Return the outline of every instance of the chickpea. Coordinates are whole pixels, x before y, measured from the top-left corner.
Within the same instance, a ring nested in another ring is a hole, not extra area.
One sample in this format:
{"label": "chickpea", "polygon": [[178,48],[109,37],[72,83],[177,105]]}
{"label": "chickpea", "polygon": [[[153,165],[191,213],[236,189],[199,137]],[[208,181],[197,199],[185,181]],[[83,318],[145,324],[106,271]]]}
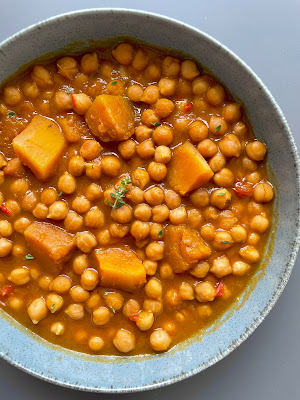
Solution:
{"label": "chickpea", "polygon": [[95,206],[96,207],[91,208],[85,215],[84,220],[86,226],[90,228],[102,228],[104,225],[105,221],[103,212],[99,210],[99,208]]}
{"label": "chickpea", "polygon": [[203,278],[208,274],[210,267],[208,262],[205,261],[203,262],[198,263],[188,271],[193,276],[197,278]]}
{"label": "chickpea", "polygon": [[169,210],[167,206],[163,205],[159,205],[152,208],[152,217],[154,222],[161,223],[165,221],[169,216]]}
{"label": "chickpea", "polygon": [[8,256],[11,252],[12,248],[12,242],[5,238],[0,238],[0,257],[4,257]]}
{"label": "chickpea", "polygon": [[88,340],[88,333],[85,329],[79,328],[81,329],[77,329],[74,333],[72,331],[72,335],[75,341],[76,342],[82,344],[87,344]]}
{"label": "chickpea", "polygon": [[118,146],[118,150],[121,155],[124,159],[128,160],[134,157],[136,153],[136,144],[132,139],[128,139],[128,140],[121,142]]}
{"label": "chickpea", "polygon": [[97,241],[95,237],[92,233],[88,232],[77,232],[76,235],[76,244],[77,246],[82,252],[87,253],[91,252],[94,247],[96,247],[97,243]]}
{"label": "chickpea", "polygon": [[137,327],[142,331],[144,331],[149,330],[152,326],[154,322],[154,316],[152,312],[145,311],[141,311],[138,315],[136,322]]}
{"label": "chickpea", "polygon": [[148,235],[150,231],[150,227],[148,223],[146,222],[138,221],[134,221],[134,223],[132,224],[130,232],[133,237],[138,240],[142,240],[146,238]]}
{"label": "chickpea", "polygon": [[179,194],[172,190],[167,190],[165,194],[165,202],[168,208],[171,210],[179,207],[181,203],[181,198]]}
{"label": "chickpea", "polygon": [[58,200],[49,206],[49,211],[47,217],[48,219],[59,220],[65,219],[69,212],[67,204],[64,201]]}
{"label": "chickpea", "polygon": [[260,215],[256,215],[251,219],[250,224],[251,229],[252,229],[257,232],[262,233],[263,233],[268,229],[269,223],[268,219],[264,216]]}
{"label": "chickpea", "polygon": [[19,233],[21,233],[23,234],[26,229],[31,223],[31,222],[28,218],[24,217],[19,217],[14,223],[14,230]]}
{"label": "chickpea", "polygon": [[213,115],[210,117],[209,124],[209,130],[213,135],[218,136],[223,136],[228,130],[228,126],[226,122],[223,118]]}
{"label": "chickpea", "polygon": [[143,159],[147,159],[152,158],[155,152],[154,144],[151,138],[140,143],[137,147],[137,153],[139,157]]}
{"label": "chickpea", "polygon": [[82,304],[78,304],[75,303],[71,304],[66,308],[64,312],[72,319],[75,320],[79,320],[83,318],[84,316],[84,307]]}
{"label": "chickpea", "polygon": [[155,300],[161,300],[162,294],[162,286],[160,282],[156,279],[155,278],[151,278],[147,283],[145,286],[145,292],[148,297]]}
{"label": "chickpea", "polygon": [[84,74],[90,75],[98,70],[98,57],[96,52],[91,52],[93,53],[87,53],[82,56],[81,61],[81,68]]}
{"label": "chickpea", "polygon": [[135,345],[135,336],[130,332],[122,328],[117,331],[116,335],[113,340],[114,345],[117,349],[118,350],[123,353],[127,353],[134,349]]}
{"label": "chickpea", "polygon": [[138,71],[143,71],[147,66],[149,61],[149,57],[148,56],[143,50],[139,49],[138,49],[133,59],[132,64],[133,68]]}
{"label": "chickpea", "polygon": [[257,203],[253,201],[248,203],[248,212],[251,214],[257,215],[262,213],[263,212],[263,208],[262,204]]}
{"label": "chickpea", "polygon": [[157,329],[152,332],[150,336],[150,344],[154,351],[165,351],[170,347],[171,343],[171,338],[167,332],[163,329]]}
{"label": "chickpea", "polygon": [[159,272],[161,279],[172,279],[174,277],[174,273],[172,268],[170,264],[166,262],[165,262],[161,264]]}
{"label": "chickpea", "polygon": [[149,63],[145,71],[145,75],[146,79],[152,81],[156,81],[160,78],[161,74],[161,70],[160,66],[155,63]]}
{"label": "chickpea", "polygon": [[150,238],[155,241],[161,240],[163,239],[164,231],[163,227],[161,224],[155,223],[151,223],[150,230]]}
{"label": "chickpea", "polygon": [[[83,157],[79,156],[74,156],[69,160],[68,170],[70,174],[76,177],[80,176],[83,174],[85,166],[85,161]],[[75,183],[76,185],[76,182]]]}
{"label": "chickpea", "polygon": [[225,157],[239,157],[241,153],[241,144],[239,140],[236,135],[232,134],[228,134],[218,143],[221,151],[223,153]]}
{"label": "chickpea", "polygon": [[3,95],[5,104],[9,106],[14,106],[18,104],[21,100],[22,99],[22,95],[20,90],[18,87],[14,86],[8,86],[3,89]]}
{"label": "chickpea", "polygon": [[49,290],[50,283],[52,282],[53,278],[50,276],[45,275],[40,278],[38,283],[40,287],[44,290]]}
{"label": "chickpea", "polygon": [[10,189],[12,193],[18,196],[22,196],[26,193],[29,188],[29,184],[27,180],[22,178],[21,179],[17,179],[11,184]]}
{"label": "chickpea", "polygon": [[130,222],[133,216],[133,213],[131,207],[125,204],[122,207],[112,210],[111,215],[112,219],[119,223],[125,224]]}
{"label": "chickpea", "polygon": [[24,306],[24,302],[21,298],[14,296],[9,296],[9,298],[7,300],[7,305],[11,308],[16,311],[20,311]]}
{"label": "chickpea", "polygon": [[86,301],[86,305],[87,309],[92,310],[98,307],[101,303],[101,298],[99,294],[100,293],[92,293],[88,300]]}
{"label": "chickpea", "polygon": [[5,203],[5,205],[9,210],[10,211],[12,216],[16,216],[21,210],[19,203],[17,201],[9,199]]}
{"label": "chickpea", "polygon": [[149,260],[154,261],[158,261],[162,259],[164,255],[164,245],[163,243],[155,242],[151,242],[146,248],[146,255]]}
{"label": "chickpea", "polygon": [[182,282],[181,286],[179,288],[179,293],[182,299],[185,300],[193,300],[194,298],[194,293],[193,288],[190,284],[186,282]]}
{"label": "chickpea", "polygon": [[191,228],[195,229],[199,229],[201,224],[202,224],[203,220],[202,216],[200,211],[196,209],[191,209],[189,210],[188,211],[188,221],[187,223]]}
{"label": "chickpea", "polygon": [[261,161],[265,158],[267,151],[265,144],[257,140],[247,144],[246,147],[246,152],[248,157],[252,160],[257,161]]}
{"label": "chickpea", "polygon": [[29,269],[30,277],[34,280],[40,279],[39,278],[41,274],[40,270],[37,268],[36,268],[33,267]]}
{"label": "chickpea", "polygon": [[133,59],[133,55],[134,49],[132,45],[128,43],[119,43],[112,51],[112,55],[115,60],[120,64],[124,65],[128,65],[132,63]]}
{"label": "chickpea", "polygon": [[149,109],[145,109],[142,114],[141,119],[142,124],[146,125],[149,128],[151,128],[156,125],[155,124],[159,123],[159,120],[157,116],[154,111],[155,110]]}
{"label": "chickpea", "polygon": [[229,233],[225,231],[216,231],[214,236],[213,247],[218,250],[224,250],[232,246],[234,242],[230,234],[231,233]]}
{"label": "chickpea", "polygon": [[250,245],[254,245],[253,246],[257,245],[257,243],[258,243],[260,239],[260,235],[256,234],[258,233],[253,232],[249,234],[248,237],[247,243]]}
{"label": "chickpea", "polygon": [[45,204],[46,205],[50,205],[54,203],[56,201],[58,193],[57,192],[54,188],[47,188],[49,189],[44,189],[41,194],[41,202]]}
{"label": "chickpea", "polygon": [[160,125],[154,129],[153,136],[152,136],[154,141],[158,146],[162,145],[166,146],[170,145],[173,140],[173,128],[168,125]]}
{"label": "chickpea", "polygon": [[177,208],[169,211],[169,218],[170,222],[174,225],[182,224],[186,222],[187,218],[187,212],[185,206],[181,206]]}
{"label": "chickpea", "polygon": [[226,187],[232,187],[234,182],[234,176],[231,170],[230,170],[226,168],[223,168],[215,174],[213,178],[214,181],[216,185]]}
{"label": "chickpea", "polygon": [[207,139],[208,133],[208,129],[204,122],[198,120],[191,123],[188,128],[188,132],[190,139],[194,142],[200,142],[206,139]]}
{"label": "chickpea", "polygon": [[109,292],[105,293],[105,299],[104,299],[107,306],[114,312],[121,310],[123,306],[124,300],[123,296],[119,293],[115,292]]}
{"label": "chickpea", "polygon": [[205,139],[197,144],[197,149],[202,156],[206,158],[208,158],[212,157],[216,155],[218,151],[218,146],[210,139]]}
{"label": "chickpea", "polygon": [[119,175],[121,168],[121,164],[119,160],[116,156],[112,155],[108,155],[102,158],[102,169],[104,173],[105,174],[110,177],[115,177]]}
{"label": "chickpea", "polygon": [[208,90],[210,86],[210,82],[208,76],[204,76],[206,75],[198,77],[197,77],[193,80],[192,85],[192,89],[194,94],[197,95],[203,95]]}
{"label": "chickpea", "polygon": [[60,294],[68,292],[70,290],[72,283],[70,278],[66,276],[62,275],[60,275],[50,282],[49,287],[50,290]]}
{"label": "chickpea", "polygon": [[240,121],[234,125],[234,126],[233,130],[236,135],[241,138],[244,137],[248,130],[247,126],[244,122]]}
{"label": "chickpea", "polygon": [[192,80],[197,77],[200,73],[197,66],[194,61],[188,60],[184,60],[181,65],[181,74],[183,78],[190,80]]}
{"label": "chickpea", "polygon": [[70,95],[64,91],[56,91],[54,97],[54,102],[56,106],[59,111],[68,111],[73,109],[72,100],[72,99]]}
{"label": "chickpea", "polygon": [[102,230],[96,234],[97,240],[99,244],[99,245],[104,246],[108,245],[111,241],[111,236],[109,230],[105,229]]}
{"label": "chickpea", "polygon": [[134,216],[139,220],[145,222],[149,221],[151,218],[152,212],[151,207],[146,204],[139,204],[141,205],[137,205],[134,210]]}
{"label": "chickpea", "polygon": [[218,278],[221,278],[227,275],[232,273],[232,268],[229,260],[225,255],[214,260],[211,268],[210,271],[212,273]]}
{"label": "chickpea", "polygon": [[80,214],[86,213],[90,208],[90,202],[87,198],[83,197],[85,196],[75,197],[72,203],[72,208],[77,212]]}
{"label": "chickpea", "polygon": [[230,204],[231,198],[231,193],[226,189],[217,189],[212,192],[210,199],[210,203],[214,206],[220,209],[222,209],[226,208]]}
{"label": "chickpea", "polygon": [[151,138],[152,137],[153,129],[148,128],[147,126],[141,125],[135,129],[135,135],[136,139],[138,142],[142,142],[146,140]]}
{"label": "chickpea", "polygon": [[254,200],[259,203],[265,203],[270,202],[273,198],[274,194],[272,186],[268,183],[257,183],[259,184],[255,185],[253,193]]}
{"label": "chickpea", "polygon": [[34,192],[31,191],[27,191],[27,192],[21,201],[21,206],[24,211],[32,212],[36,205],[38,201],[36,196]]}
{"label": "chickpea", "polygon": [[151,162],[148,166],[148,172],[152,180],[156,182],[159,182],[164,180],[167,174],[167,168],[164,164],[155,162]]}
{"label": "chickpea", "polygon": [[127,95],[131,101],[136,102],[140,102],[144,91],[143,90],[142,86],[138,84],[134,84],[130,86],[129,86],[127,90]]}
{"label": "chickpea", "polygon": [[26,250],[25,246],[23,246],[19,244],[14,244],[11,253],[14,257],[24,256],[26,254]]}
{"label": "chickpea", "polygon": [[143,92],[142,96],[140,97],[140,101],[144,102],[148,104],[155,104],[158,99],[160,95],[159,89],[157,85],[149,85]]}
{"label": "chickpea", "polygon": [[165,76],[172,77],[176,77],[179,75],[180,71],[180,60],[176,58],[170,56],[166,56],[168,57],[165,57],[162,63],[162,74]]}
{"label": "chickpea", "polygon": [[76,74],[78,70],[77,67],[77,63],[75,59],[71,57],[63,57],[57,61],[58,72],[63,76],[70,79]]}
{"label": "chickpea", "polygon": [[204,302],[213,301],[215,298],[216,292],[214,286],[209,282],[199,282],[195,288],[196,295],[196,299],[200,302]]}
{"label": "chickpea", "polygon": [[69,212],[64,220],[64,225],[66,230],[72,233],[74,233],[81,229],[83,225],[83,217],[79,215],[74,211],[69,211]]}
{"label": "chickpea", "polygon": [[48,308],[51,313],[54,313],[62,308],[64,302],[63,298],[59,295],[55,293],[51,293],[47,295],[46,300],[46,304]]}
{"label": "chickpea", "polygon": [[247,245],[239,250],[239,253],[242,258],[250,263],[254,263],[258,261],[260,257],[260,254],[257,249],[256,249],[252,246]]}
{"label": "chickpea", "polygon": [[221,85],[217,84],[216,85],[210,88],[206,93],[206,100],[209,101],[207,102],[213,106],[219,106],[223,104],[225,100],[226,94],[224,89]]}
{"label": "chickpea", "polygon": [[211,317],[213,313],[212,307],[210,305],[206,304],[200,304],[202,305],[198,305],[196,309],[197,312],[199,317],[202,319],[207,319]]}
{"label": "chickpea", "polygon": [[89,201],[95,201],[101,199],[103,195],[103,191],[101,187],[98,185],[94,183],[91,183],[87,188],[85,193],[86,197]]}
{"label": "chickpea", "polygon": [[171,160],[172,154],[170,149],[169,148],[169,147],[161,145],[162,146],[158,146],[155,150],[154,158],[155,158],[156,163],[161,163],[166,164]]}
{"label": "chickpea", "polygon": [[154,314],[160,314],[162,310],[163,306],[161,301],[157,300],[149,299],[145,299],[143,303],[143,307],[145,311],[150,312]]}
{"label": "chickpea", "polygon": [[86,254],[83,254],[76,256],[73,261],[72,266],[73,271],[77,274],[80,275],[84,272],[84,270],[88,268],[88,259]]}
{"label": "chickpea", "polygon": [[241,117],[241,108],[240,104],[236,103],[229,103],[224,106],[222,111],[222,115],[226,121],[230,123],[234,123],[238,121]]}
{"label": "chickpea", "polygon": [[233,275],[238,276],[242,276],[246,274],[250,271],[251,267],[250,265],[242,261],[237,261],[233,264],[232,269],[232,271]]}
{"label": "chickpea", "polygon": [[138,168],[132,172],[131,177],[132,184],[140,188],[140,189],[144,189],[149,183],[150,182],[150,178],[148,173],[145,169],[141,168]]}
{"label": "chickpea", "polygon": [[123,309],[123,314],[127,317],[138,314],[141,309],[140,305],[137,301],[133,299],[129,299],[129,300],[125,302]]}
{"label": "chickpea", "polygon": [[64,193],[69,194],[73,193],[76,189],[76,182],[75,178],[71,175],[67,173],[63,173],[65,174],[61,175],[58,181],[58,189]]}
{"label": "chickpea", "polygon": [[158,263],[155,261],[146,260],[142,262],[145,269],[147,275],[151,276],[156,274]]}
{"label": "chickpea", "polygon": [[9,222],[5,220],[0,220],[0,235],[3,237],[7,237],[11,236],[13,232],[13,228],[10,222]]}
{"label": "chickpea", "polygon": [[167,118],[175,109],[175,105],[171,100],[162,98],[164,99],[159,99],[156,103],[154,109],[156,115],[160,118]]}
{"label": "chickpea", "polygon": [[252,160],[246,156],[242,158],[242,164],[245,169],[251,172],[253,172],[257,170],[259,165],[257,161]]}
{"label": "chickpea", "polygon": [[226,164],[226,160],[225,156],[222,153],[218,153],[212,157],[209,161],[209,165],[213,172],[215,173],[219,171],[223,168],[224,168]]}
{"label": "chickpea", "polygon": [[23,92],[26,98],[33,99],[37,98],[39,95],[39,90],[35,82],[28,81],[24,83],[23,88]]}
{"label": "chickpea", "polygon": [[78,285],[74,286],[70,289],[70,294],[73,301],[79,303],[87,301],[90,295],[88,291],[83,288],[82,286]]}
{"label": "chickpea", "polygon": [[237,225],[233,227],[232,228],[230,232],[232,237],[235,242],[240,243],[245,241],[247,237],[247,232],[245,228],[241,225]]}
{"label": "chickpea", "polygon": [[32,213],[35,218],[40,219],[46,219],[49,211],[48,207],[45,204],[41,203],[37,203],[37,204],[33,210]]}
{"label": "chickpea", "polygon": [[46,317],[48,312],[48,310],[44,298],[37,298],[31,302],[27,310],[29,316],[34,324],[36,324]]}
{"label": "chickpea", "polygon": [[166,78],[161,78],[158,83],[159,90],[162,96],[169,97],[175,95],[177,86],[177,81],[176,79]]}
{"label": "chickpea", "polygon": [[218,210],[214,207],[207,207],[204,212],[204,217],[206,221],[214,222],[215,221],[218,219],[218,214],[219,216]]}
{"label": "chickpea", "polygon": [[107,324],[110,320],[112,318],[112,314],[109,310],[108,308],[102,306],[102,307],[95,308],[92,314],[93,323],[98,326],[103,326]]}
{"label": "chickpea", "polygon": [[203,239],[208,241],[213,240],[215,233],[215,229],[212,225],[208,224],[205,224],[207,225],[203,225],[200,231],[200,234]]}
{"label": "chickpea", "polygon": [[50,331],[54,334],[58,336],[63,335],[65,331],[65,327],[63,323],[59,322],[53,322],[50,327]]}
{"label": "chickpea", "polygon": [[19,285],[23,285],[29,282],[30,280],[30,274],[28,268],[24,267],[20,268],[17,268],[13,270],[12,270],[7,279],[13,283],[19,286]]}
{"label": "chickpea", "polygon": [[88,345],[91,351],[97,352],[101,351],[104,346],[104,341],[101,337],[95,336],[94,336],[89,339]]}
{"label": "chickpea", "polygon": [[112,223],[110,226],[110,232],[111,236],[117,238],[121,238],[125,237],[128,233],[129,231],[129,227],[126,225],[116,223]]}
{"label": "chickpea", "polygon": [[88,139],[84,141],[81,147],[79,152],[81,157],[86,160],[89,161],[90,161],[98,157],[99,157],[100,154],[102,150],[102,146],[95,140],[91,139]]}
{"label": "chickpea", "polygon": [[144,193],[144,197],[147,203],[152,206],[161,205],[164,200],[164,193],[163,189],[157,186],[155,186],[149,189]]}
{"label": "chickpea", "polygon": [[90,269],[87,269],[82,273],[80,281],[82,287],[86,290],[93,290],[98,284],[99,280],[99,276],[97,271],[93,269],[89,268]]}

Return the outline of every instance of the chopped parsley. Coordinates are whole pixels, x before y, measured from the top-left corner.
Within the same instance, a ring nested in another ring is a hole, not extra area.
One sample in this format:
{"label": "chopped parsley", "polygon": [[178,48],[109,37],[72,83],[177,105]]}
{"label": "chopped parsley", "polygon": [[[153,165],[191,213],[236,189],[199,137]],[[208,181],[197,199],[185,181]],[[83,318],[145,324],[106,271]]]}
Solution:
{"label": "chopped parsley", "polygon": [[56,309],[55,304],[52,304],[51,306],[51,310],[56,311]]}
{"label": "chopped parsley", "polygon": [[230,241],[226,240],[221,240],[220,243],[227,244],[232,243]]}
{"label": "chopped parsley", "polygon": [[128,191],[130,190],[127,189],[127,185],[131,184],[130,178],[127,175],[124,180],[121,180],[121,187],[119,184],[115,192],[111,192],[110,195],[114,200],[115,198],[114,204],[111,204],[108,199],[106,201],[109,206],[112,207],[112,211],[121,207],[126,204],[124,200],[123,199]]}
{"label": "chopped parsley", "polygon": [[66,88],[66,90],[65,90],[67,94],[70,94],[70,88]]}
{"label": "chopped parsley", "polygon": [[8,116],[11,117],[15,116],[15,112],[10,112],[9,111]]}
{"label": "chopped parsley", "polygon": [[57,197],[58,199],[62,194],[62,192],[60,192]]}
{"label": "chopped parsley", "polygon": [[113,306],[110,306],[110,308],[114,314],[116,313],[115,308],[114,310]]}
{"label": "chopped parsley", "polygon": [[218,125],[215,131],[216,132],[220,130],[221,129],[221,125]]}
{"label": "chopped parsley", "polygon": [[158,237],[162,237],[163,232],[162,231],[161,229],[158,233]]}
{"label": "chopped parsley", "polygon": [[222,192],[217,195],[219,196],[223,196],[227,193]]}
{"label": "chopped parsley", "polygon": [[117,83],[117,81],[113,81],[112,80],[111,85],[116,85]]}
{"label": "chopped parsley", "polygon": [[152,124],[156,127],[160,126],[162,124],[159,122],[155,122]]}
{"label": "chopped parsley", "polygon": [[30,254],[28,254],[24,257],[28,260],[30,260],[34,259],[34,256]]}

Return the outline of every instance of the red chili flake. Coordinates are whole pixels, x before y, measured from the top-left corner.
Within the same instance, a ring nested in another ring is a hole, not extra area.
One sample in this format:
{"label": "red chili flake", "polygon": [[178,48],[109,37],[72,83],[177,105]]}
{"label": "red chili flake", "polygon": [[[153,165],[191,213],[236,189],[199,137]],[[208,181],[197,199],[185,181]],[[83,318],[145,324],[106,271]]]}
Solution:
{"label": "red chili flake", "polygon": [[245,183],[241,181],[237,181],[234,188],[233,189],[238,197],[241,198],[251,197],[253,193],[253,188],[250,183]]}
{"label": "red chili flake", "polygon": [[136,322],[138,319],[138,314],[132,314],[134,315],[129,316],[129,318],[131,321]]}
{"label": "red chili flake", "polygon": [[214,296],[219,297],[223,297],[224,293],[224,284],[222,282],[218,282],[215,289],[216,291],[216,295]]}
{"label": "red chili flake", "polygon": [[3,286],[0,291],[1,296],[4,297],[9,295],[14,291],[14,287],[12,286],[10,286],[6,285],[8,286]]}
{"label": "red chili flake", "polygon": [[0,210],[7,215],[11,215],[11,211],[5,206],[2,204],[0,206]]}
{"label": "red chili flake", "polygon": [[186,103],[185,107],[185,111],[187,111],[187,112],[192,110],[194,106],[192,103]]}

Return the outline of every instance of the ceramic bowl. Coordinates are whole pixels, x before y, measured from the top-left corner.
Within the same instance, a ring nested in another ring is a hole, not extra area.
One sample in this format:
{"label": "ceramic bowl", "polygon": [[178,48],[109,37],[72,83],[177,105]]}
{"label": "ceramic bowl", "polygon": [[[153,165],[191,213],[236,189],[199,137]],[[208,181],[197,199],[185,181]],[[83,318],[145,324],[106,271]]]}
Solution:
{"label": "ceramic bowl", "polygon": [[122,392],[139,391],[171,384],[193,375],[212,365],[227,355],[245,340],[263,320],[272,308],[286,285],[294,263],[299,244],[299,159],[293,138],[283,114],[269,91],[249,67],[227,48],[206,34],[188,25],[163,16],[125,9],[92,9],[54,17],[24,30],[0,44],[0,82],[24,64],[48,52],[68,51],[68,44],[77,41],[76,47],[83,51],[90,44],[90,40],[102,40],[121,35],[132,36],[155,45],[180,50],[196,58],[224,83],[234,96],[243,102],[257,137],[268,145],[269,153],[269,167],[277,186],[272,237],[267,250],[269,256],[253,278],[249,287],[238,302],[226,313],[217,325],[163,354],[131,357],[115,357],[84,355],[52,345],[22,327],[1,310],[0,315],[0,354],[4,359],[37,377],[67,387],[96,392]]}

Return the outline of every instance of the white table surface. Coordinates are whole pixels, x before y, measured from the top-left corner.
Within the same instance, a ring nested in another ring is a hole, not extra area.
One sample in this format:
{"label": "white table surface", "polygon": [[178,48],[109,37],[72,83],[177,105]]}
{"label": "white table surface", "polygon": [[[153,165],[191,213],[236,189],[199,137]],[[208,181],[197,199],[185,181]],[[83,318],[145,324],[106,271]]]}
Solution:
{"label": "white table surface", "polygon": [[[201,0],[151,0],[104,1],[54,0],[47,1],[35,0],[0,0],[0,41],[29,25],[51,16],[78,9],[98,7],[122,7],[145,10],[162,14],[184,21],[208,33],[226,45],[244,60],[258,75],[268,87],[283,110],[299,147],[300,143],[300,0],[294,0]],[[272,312],[248,340],[222,361],[202,373],[177,384],[157,390],[142,393],[119,395],[94,394],[79,392],[55,386],[30,376],[0,359],[0,399],[32,399],[54,400],[103,399],[124,397],[129,400],[154,399],[190,400],[195,399],[220,400],[267,400],[300,399],[300,345],[300,261],[299,256],[292,275],[284,292]]]}

